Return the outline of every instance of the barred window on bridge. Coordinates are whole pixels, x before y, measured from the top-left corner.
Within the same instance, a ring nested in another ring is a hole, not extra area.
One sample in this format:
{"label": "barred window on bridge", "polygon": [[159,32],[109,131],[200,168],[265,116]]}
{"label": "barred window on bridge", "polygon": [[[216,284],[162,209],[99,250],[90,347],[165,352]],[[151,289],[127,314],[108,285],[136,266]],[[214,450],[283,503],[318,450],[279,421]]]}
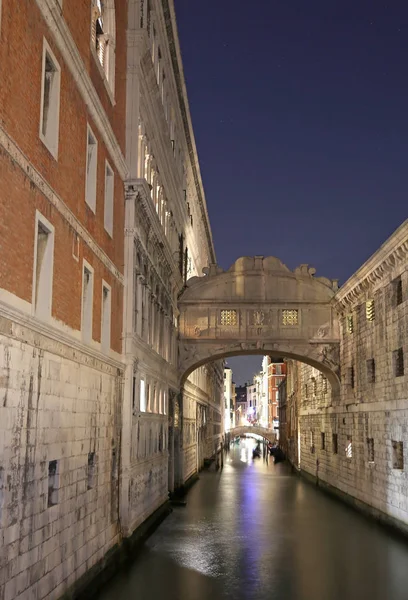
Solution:
{"label": "barred window on bridge", "polygon": [[235,310],[221,310],[220,318],[221,324],[222,325],[227,326],[231,325],[234,326],[238,324],[237,311]]}
{"label": "barred window on bridge", "polygon": [[285,325],[293,326],[294,325],[298,325],[298,310],[294,309],[288,310],[286,309],[282,311],[282,324]]}

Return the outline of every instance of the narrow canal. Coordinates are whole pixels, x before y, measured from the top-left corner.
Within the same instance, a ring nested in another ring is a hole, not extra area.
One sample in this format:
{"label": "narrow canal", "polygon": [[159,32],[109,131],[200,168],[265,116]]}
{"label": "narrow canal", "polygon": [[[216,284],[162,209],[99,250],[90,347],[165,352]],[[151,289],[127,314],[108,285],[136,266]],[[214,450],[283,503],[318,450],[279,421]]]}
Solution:
{"label": "narrow canal", "polygon": [[186,507],[177,507],[148,540],[130,567],[117,575],[99,596],[99,600],[381,600],[408,600],[408,544],[390,535],[388,531],[362,517],[351,509],[328,497],[311,485],[292,475],[285,464],[266,463],[262,458],[252,460],[252,441],[246,440],[229,452],[221,472],[202,472],[199,481],[189,493]]}

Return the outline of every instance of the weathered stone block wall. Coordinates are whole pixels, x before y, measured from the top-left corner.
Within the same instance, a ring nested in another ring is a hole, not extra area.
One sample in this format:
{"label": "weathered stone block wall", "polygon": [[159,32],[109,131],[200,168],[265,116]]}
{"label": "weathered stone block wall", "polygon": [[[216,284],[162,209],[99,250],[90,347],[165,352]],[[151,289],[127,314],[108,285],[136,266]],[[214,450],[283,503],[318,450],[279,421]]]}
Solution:
{"label": "weathered stone block wall", "polygon": [[[57,598],[84,573],[100,560],[119,539],[118,512],[118,480],[121,392],[121,377],[116,368],[59,343],[47,340],[47,350],[42,347],[42,336],[36,335],[34,345],[1,334],[0,341],[0,454],[2,461],[0,473],[0,598],[6,600],[17,598]],[[15,324],[13,333],[23,335],[24,331]]]}
{"label": "weathered stone block wall", "polygon": [[[324,395],[318,386],[314,394],[310,394],[314,372],[310,366],[302,365],[298,399],[301,404],[299,420],[301,444],[301,469],[404,524],[408,524],[408,360],[408,272],[405,258],[406,254],[407,224],[404,224],[362,268],[339,290],[337,306],[341,322],[341,399],[332,402],[330,393]],[[400,362],[397,366],[397,352],[400,348]]]}
{"label": "weathered stone block wall", "polygon": [[132,532],[141,524],[158,508],[168,500],[168,459],[167,450],[163,453],[156,453],[143,460],[133,467],[131,471],[129,494],[129,505],[131,528]]}
{"label": "weathered stone block wall", "polygon": [[187,384],[187,388],[183,398],[183,478],[186,482],[197,470],[197,421],[197,395],[199,395],[192,385]]}

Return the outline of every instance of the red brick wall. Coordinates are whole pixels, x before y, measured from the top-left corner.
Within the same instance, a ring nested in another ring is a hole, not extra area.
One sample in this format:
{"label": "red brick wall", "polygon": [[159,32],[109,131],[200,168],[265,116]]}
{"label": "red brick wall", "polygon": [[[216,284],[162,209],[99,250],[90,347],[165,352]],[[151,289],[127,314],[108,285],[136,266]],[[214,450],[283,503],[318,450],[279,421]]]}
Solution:
{"label": "red brick wall", "polygon": [[[94,123],[89,118],[87,108],[79,93],[75,82],[61,56],[35,2],[28,0],[3,0],[0,42],[0,124],[118,268],[123,273],[124,190],[122,181]],[[82,257],[86,258],[95,270],[94,280],[93,339],[100,340],[101,288],[102,276],[112,288],[112,346],[117,352],[121,349],[122,313],[122,288],[81,239],[79,263],[72,258],[73,230],[58,212],[0,147],[0,286],[31,303],[35,223],[35,209],[39,210],[55,227],[53,297],[52,315],[74,329],[80,329],[82,282]],[[54,159],[39,137],[43,36],[47,40],[61,68],[61,83],[58,160]],[[117,28],[115,106],[109,100],[99,70],[89,70],[123,152],[125,144],[125,76],[126,50],[125,46],[126,2],[117,3],[116,24]],[[88,52],[88,68],[94,59],[90,52],[90,19],[89,2],[82,0],[63,1],[64,11],[71,10],[67,18],[83,56]],[[85,204],[85,182],[87,121],[98,139],[98,163],[96,215]],[[104,191],[105,157],[115,172],[113,239],[104,230]]]}

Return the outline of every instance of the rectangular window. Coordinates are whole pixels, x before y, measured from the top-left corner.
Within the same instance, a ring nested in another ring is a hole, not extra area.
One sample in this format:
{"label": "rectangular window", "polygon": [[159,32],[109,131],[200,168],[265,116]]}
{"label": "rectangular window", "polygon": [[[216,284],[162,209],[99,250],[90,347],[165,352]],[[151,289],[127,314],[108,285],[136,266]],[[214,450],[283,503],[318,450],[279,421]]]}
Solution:
{"label": "rectangular window", "polygon": [[53,269],[54,251],[54,228],[37,210],[36,217],[35,246],[33,277],[33,298],[32,302],[35,315],[42,319],[46,320],[50,318],[52,305]]}
{"label": "rectangular window", "polygon": [[87,144],[86,167],[85,196],[86,202],[93,212],[95,213],[96,207],[97,173],[97,140],[88,124],[87,129]]}
{"label": "rectangular window", "polygon": [[350,366],[352,367],[347,368],[347,384],[352,388],[354,388],[355,384],[354,367],[355,366]]}
{"label": "rectangular window", "polygon": [[397,469],[402,470],[404,467],[403,446],[403,442],[401,441],[394,441],[393,439],[392,444],[392,457],[393,469]]}
{"label": "rectangular window", "polygon": [[[0,524],[2,520],[2,515],[4,500],[4,487],[5,489],[4,480],[4,471],[3,467],[0,467]],[[0,1],[0,13],[1,11],[1,0]]]}
{"label": "rectangular window", "polygon": [[48,507],[54,506],[54,505],[58,504],[58,489],[59,485],[58,481],[59,477],[58,468],[58,460],[53,460],[48,463]]}
{"label": "rectangular window", "polygon": [[367,438],[367,446],[368,462],[370,463],[374,463],[374,439],[372,438]]}
{"label": "rectangular window", "polygon": [[332,436],[332,450],[333,454],[338,454],[338,435],[337,433],[333,433]]}
{"label": "rectangular window", "polygon": [[112,454],[111,473],[111,479],[113,480],[117,479],[117,453],[116,448],[113,448],[112,450]]}
{"label": "rectangular window", "polygon": [[366,362],[367,378],[367,382],[370,383],[374,383],[375,381],[375,359],[371,358],[373,359],[368,359]]}
{"label": "rectangular window", "polygon": [[111,330],[111,289],[109,285],[103,282],[102,287],[102,304],[101,341],[101,345],[102,349],[106,352],[110,350]]}
{"label": "rectangular window", "polygon": [[403,298],[402,281],[401,276],[400,276],[395,279],[392,282],[393,302],[394,306],[398,306],[399,305],[403,302]]}
{"label": "rectangular window", "polygon": [[46,40],[44,38],[43,45],[42,73],[41,92],[40,125],[40,138],[53,156],[57,160],[58,152],[59,122],[60,94],[60,86],[61,72],[60,67]]}
{"label": "rectangular window", "polygon": [[135,416],[136,412],[136,385],[137,379],[135,374],[133,374],[132,389],[132,405],[133,413]]}
{"label": "rectangular window", "polygon": [[322,376],[322,391],[325,395],[327,393],[328,389],[328,383],[327,379],[323,374]]}
{"label": "rectangular window", "polygon": [[325,450],[326,449],[325,444],[325,433],[323,432],[321,432],[321,450]]}
{"label": "rectangular window", "polygon": [[238,324],[237,314],[237,310],[221,310],[220,318],[221,322],[221,325],[227,326],[231,325],[234,326]]}
{"label": "rectangular window", "polygon": [[142,412],[146,412],[147,407],[146,402],[146,393],[145,382],[142,378],[140,381],[140,411]]}
{"label": "rectangular window", "polygon": [[399,377],[404,375],[404,357],[403,348],[400,348],[394,351],[393,350],[393,355],[394,373],[395,377]]}
{"label": "rectangular window", "polygon": [[347,332],[348,334],[352,334],[354,331],[354,324],[353,315],[347,315],[346,318],[346,324]]}
{"label": "rectangular window", "polygon": [[366,319],[371,322],[375,320],[375,307],[374,300],[369,300],[367,301],[366,302]]}
{"label": "rectangular window", "polygon": [[89,452],[88,455],[87,476],[87,489],[89,490],[95,487],[95,469],[96,463],[95,456],[95,452]]}
{"label": "rectangular window", "polygon": [[88,343],[92,340],[92,330],[93,308],[93,269],[88,265],[84,265],[83,270],[83,278],[82,301],[82,336],[84,341]]}
{"label": "rectangular window", "polygon": [[148,382],[146,385],[146,412],[151,412],[151,398],[150,385]]}
{"label": "rectangular window", "polygon": [[352,437],[350,436],[348,436],[345,450],[346,456],[347,458],[351,459],[353,454],[352,443]]}
{"label": "rectangular window", "polygon": [[285,325],[291,326],[298,325],[298,310],[283,310],[282,313],[282,324]]}
{"label": "rectangular window", "polygon": [[310,452],[313,454],[315,451],[314,432],[312,429],[310,432]]}
{"label": "rectangular window", "polygon": [[106,161],[105,168],[105,192],[104,215],[104,225],[105,229],[112,238],[113,236],[113,217],[114,195],[114,172]]}

